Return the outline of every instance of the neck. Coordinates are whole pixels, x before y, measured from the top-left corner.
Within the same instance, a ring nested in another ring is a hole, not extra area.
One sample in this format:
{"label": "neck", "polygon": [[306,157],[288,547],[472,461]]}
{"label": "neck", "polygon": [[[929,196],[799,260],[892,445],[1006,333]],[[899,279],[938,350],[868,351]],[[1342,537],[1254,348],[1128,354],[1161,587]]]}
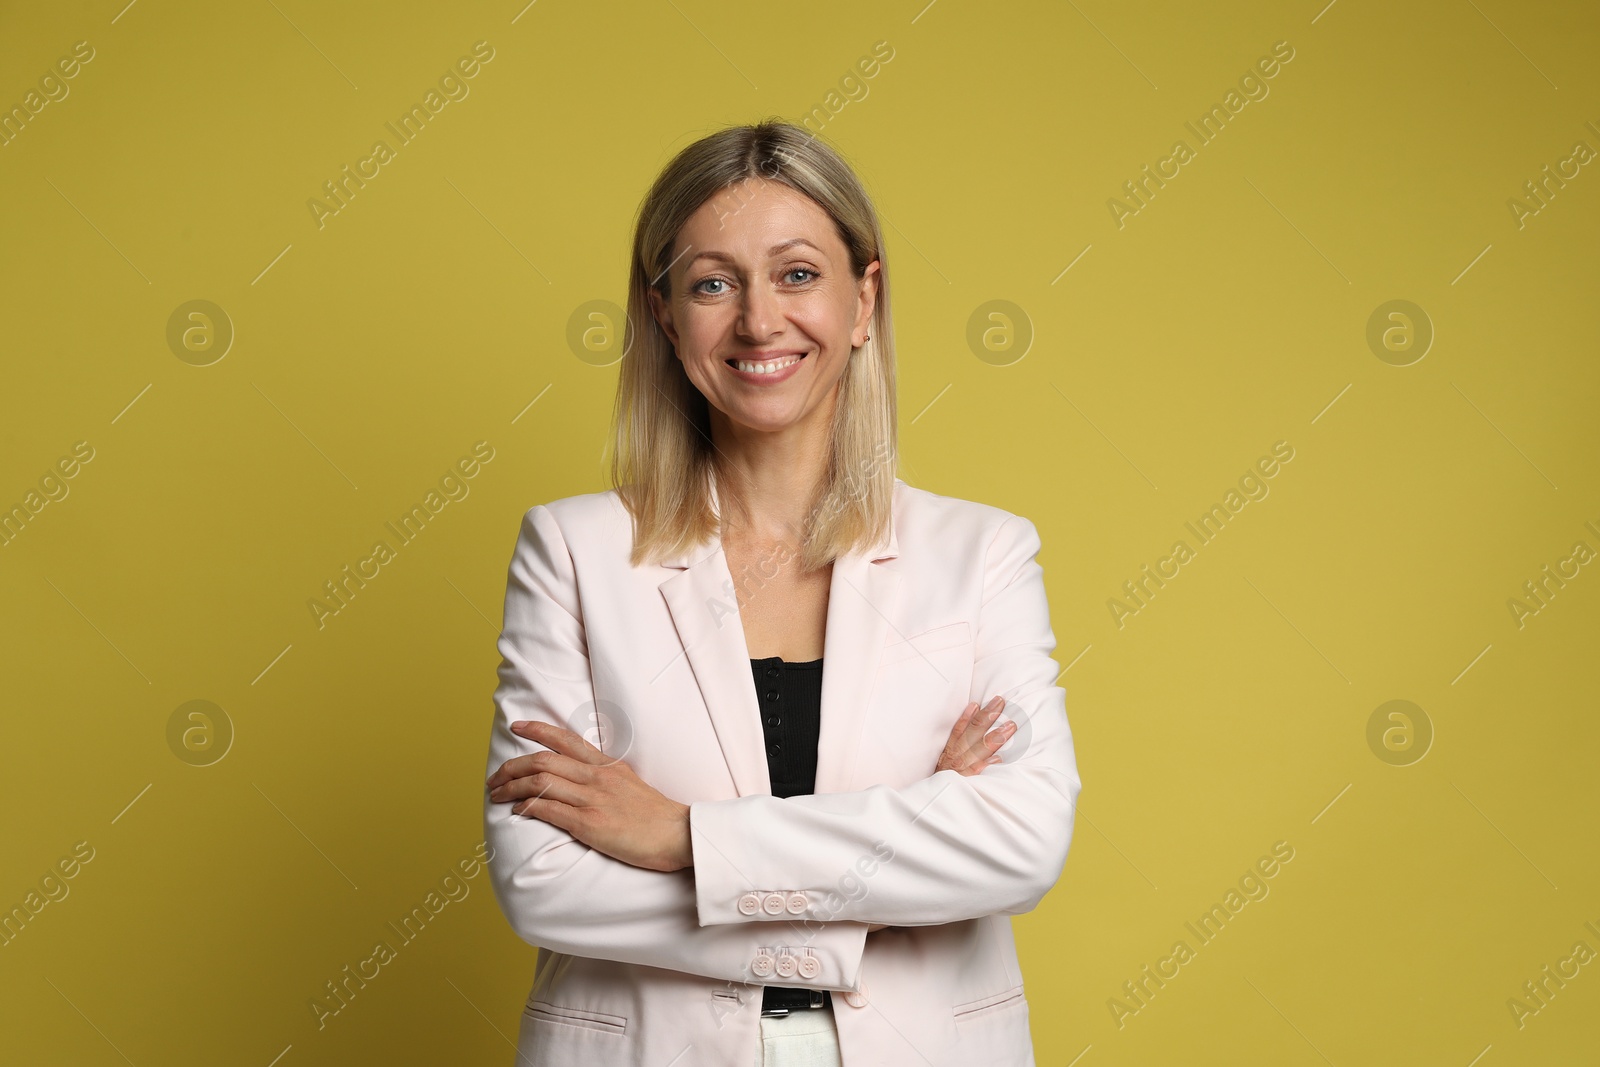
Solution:
{"label": "neck", "polygon": [[807,519],[821,493],[826,478],[831,445],[832,404],[818,406],[807,420],[775,431],[761,431],[736,424],[712,409],[712,435],[716,450],[724,542],[799,541],[803,536]]}

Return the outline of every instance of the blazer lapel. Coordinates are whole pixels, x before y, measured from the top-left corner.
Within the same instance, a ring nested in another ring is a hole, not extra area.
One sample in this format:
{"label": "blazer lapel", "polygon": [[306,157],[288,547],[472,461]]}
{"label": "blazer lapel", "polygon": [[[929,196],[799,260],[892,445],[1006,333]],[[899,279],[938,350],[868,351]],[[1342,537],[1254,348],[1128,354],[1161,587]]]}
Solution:
{"label": "blazer lapel", "polygon": [[866,551],[854,552],[835,561],[832,572],[826,627],[820,725],[814,793],[845,792],[851,788],[862,729],[876,680],[880,657],[891,629],[889,620],[897,614],[901,577],[894,560],[899,553],[892,523],[886,540]]}
{"label": "blazer lapel", "polygon": [[[720,538],[660,564],[676,571],[659,584],[739,795],[772,794],[757,695],[731,573]],[[815,793],[840,792],[850,789],[868,701],[900,596],[900,574],[892,562],[899,554],[893,521],[886,537],[873,546],[842,556],[833,563],[827,611]]]}

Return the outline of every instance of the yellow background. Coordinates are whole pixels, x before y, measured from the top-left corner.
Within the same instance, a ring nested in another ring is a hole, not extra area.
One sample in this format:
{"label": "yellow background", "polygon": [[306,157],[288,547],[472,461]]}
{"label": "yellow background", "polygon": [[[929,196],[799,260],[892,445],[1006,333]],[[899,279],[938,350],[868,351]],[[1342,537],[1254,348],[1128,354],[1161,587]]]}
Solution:
{"label": "yellow background", "polygon": [[[808,114],[881,39],[895,55],[820,131],[859,168],[885,218],[900,354],[902,474],[912,485],[1021,512],[1037,522],[1085,792],[1066,874],[1039,910],[1016,920],[1040,1064],[1559,1064],[1592,1061],[1600,1034],[1600,962],[1591,962],[1519,1028],[1506,1003],[1583,941],[1600,952],[1595,689],[1600,566],[1591,562],[1521,628],[1506,603],[1581,540],[1600,551],[1595,297],[1600,175],[1591,162],[1520,228],[1506,203],[1581,140],[1600,150],[1593,4],[1147,4],[707,4],[161,4],[12,4],[0,19],[0,100],[8,109],[82,39],[96,55],[0,154],[4,222],[0,504],[16,504],[82,439],[95,456],[0,554],[5,742],[0,903],[9,910],[83,840],[95,856],[0,954],[6,1063],[508,1063],[535,953],[509,931],[483,874],[321,1031],[307,1004],[477,846],[504,574],[522,513],[533,504],[600,488],[615,371],[570,349],[568,318],[589,300],[624,301],[631,219],[642,192],[675,150],[724,124]],[[306,605],[480,439],[496,450],[459,499],[320,630]],[[1226,530],[1120,628],[1106,605],[1280,439],[1296,452]],[[306,205],[481,39],[495,50],[469,87],[320,229]],[[1368,317],[1394,298],[1420,306],[1437,334],[1424,359],[1395,367],[1367,346]],[[168,319],[197,298],[220,306],[236,334],[223,359],[196,367],[168,347]],[[222,760],[193,767],[168,746],[168,720],[191,699],[218,704],[235,734]],[[1374,709],[1399,698],[1420,706],[1435,735],[1420,762],[1385,763],[1366,740]],[[1295,855],[1209,946],[1185,930],[1281,840]],[[1280,40],[1295,54],[1210,145],[1185,130]],[[966,342],[971,316],[992,299],[1021,308],[1028,352],[981,360]],[[1182,137],[1197,157],[1119,229],[1107,202]],[[1120,1027],[1107,1003],[1182,938],[1196,957]]]}

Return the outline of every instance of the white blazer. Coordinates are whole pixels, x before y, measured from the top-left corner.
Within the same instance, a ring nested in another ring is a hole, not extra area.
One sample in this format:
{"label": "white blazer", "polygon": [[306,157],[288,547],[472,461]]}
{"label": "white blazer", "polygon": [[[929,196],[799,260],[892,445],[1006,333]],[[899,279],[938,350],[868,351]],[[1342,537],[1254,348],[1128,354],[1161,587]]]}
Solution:
{"label": "white blazer", "polygon": [[[694,868],[668,873],[637,868],[591,849],[558,828],[484,799],[493,890],[513,929],[541,952],[519,1034],[520,1063],[548,1067],[747,1067],[758,1056],[762,985],[829,989],[845,1064],[1032,1067],[1029,1015],[1009,917],[1032,910],[1059,879],[1069,848],[1080,781],[1056,663],[1036,528],[1030,520],[991,506],[933,494],[895,479],[892,530],[880,544],[834,562],[827,613],[815,793],[786,799],[772,796],[751,666],[729,567],[719,539],[659,565],[630,567],[631,521],[615,491],[567,497],[526,511],[510,564],[486,778],[510,758],[542,747],[509,731],[513,720],[543,720],[583,734],[667,796],[690,805]],[[965,703],[997,695],[1018,727],[998,762],[974,777],[933,769]]]}

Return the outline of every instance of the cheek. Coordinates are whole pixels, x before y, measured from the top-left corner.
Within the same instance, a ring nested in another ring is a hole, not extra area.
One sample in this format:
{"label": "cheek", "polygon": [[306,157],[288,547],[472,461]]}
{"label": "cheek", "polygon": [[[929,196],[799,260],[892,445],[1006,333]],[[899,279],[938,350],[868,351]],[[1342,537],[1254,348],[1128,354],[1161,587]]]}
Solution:
{"label": "cheek", "polygon": [[832,343],[842,337],[846,338],[853,324],[852,313],[853,309],[848,302],[841,300],[837,294],[820,295],[816,298],[796,305],[791,309],[790,319],[817,340]]}
{"label": "cheek", "polygon": [[720,308],[696,306],[681,310],[678,319],[680,326],[680,336],[687,346],[687,354],[703,353],[719,343],[731,325],[730,313]]}

